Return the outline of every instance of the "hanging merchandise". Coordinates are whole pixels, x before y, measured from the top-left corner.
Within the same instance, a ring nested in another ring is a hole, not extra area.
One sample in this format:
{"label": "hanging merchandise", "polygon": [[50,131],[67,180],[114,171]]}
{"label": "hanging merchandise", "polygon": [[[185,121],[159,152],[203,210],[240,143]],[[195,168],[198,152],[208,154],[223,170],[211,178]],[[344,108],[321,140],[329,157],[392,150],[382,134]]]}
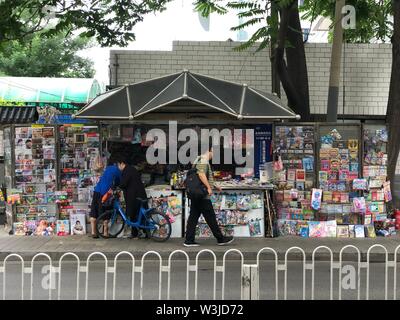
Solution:
{"label": "hanging merchandise", "polygon": [[[88,126],[80,125],[66,125],[60,126],[60,168],[60,174],[61,190],[68,192],[68,199],[71,204],[78,203],[89,204],[91,200],[91,196],[94,187],[105,166],[105,161],[101,156],[99,151],[100,145],[100,138],[99,131],[97,126]],[[65,214],[64,218],[69,219]]]}
{"label": "hanging merchandise", "polygon": [[390,185],[390,181],[388,181],[383,183],[383,189],[385,202],[389,202],[392,201],[392,197]]}
{"label": "hanging merchandise", "polygon": [[171,233],[171,237],[178,238],[182,236],[182,213],[183,209],[182,204],[182,191],[176,190],[172,190],[168,189],[164,186],[154,187],[146,189],[147,197],[150,198],[149,203],[149,207],[161,212],[168,216],[170,220],[172,229]]}
{"label": "hanging merchandise", "polygon": [[318,210],[321,208],[322,196],[322,189],[314,189],[316,188],[312,189],[312,192],[311,205],[314,210]]}
{"label": "hanging merchandise", "polygon": [[368,186],[367,179],[354,179],[353,182],[353,190],[360,190],[362,191],[367,190]]}
{"label": "hanging merchandise", "polygon": [[249,228],[250,236],[252,237],[261,235],[261,232],[260,219],[254,219],[256,220],[251,219],[248,224]]}
{"label": "hanging merchandise", "polygon": [[303,225],[303,236],[308,236],[308,225],[306,230],[305,226],[308,220],[313,219],[314,217],[311,205],[311,191],[314,186],[315,173],[314,168],[314,126],[299,126],[275,125],[274,149],[275,159],[282,159],[282,165],[278,165],[276,160],[274,164],[274,175],[277,181],[277,190],[274,192],[278,218],[282,222],[277,225],[280,234],[295,234],[300,235],[300,227],[298,231],[293,231],[296,227],[292,221],[299,221],[299,226]]}
{"label": "hanging merchandise", "polygon": [[380,224],[386,220],[388,216],[387,209],[387,203],[392,201],[392,196],[390,188],[390,183],[387,179],[387,138],[388,136],[386,128],[376,125],[365,125],[363,132],[364,139],[363,170],[363,176],[368,182],[368,192],[365,193],[368,219],[366,219],[370,228],[375,227],[377,234],[379,230],[381,235],[389,236],[393,234],[380,227]]}
{"label": "hanging merchandise", "polygon": [[[19,221],[28,220],[30,221],[35,220],[38,226],[40,219],[50,224],[56,221],[56,206],[54,194],[56,190],[56,141],[55,128],[42,125],[33,125],[30,127],[15,127],[15,186],[20,192],[20,200],[11,202],[16,205],[17,218]],[[26,234],[32,234],[33,227],[33,223],[29,223],[29,226],[24,226],[26,230]]]}
{"label": "hanging merchandise", "polygon": [[355,197],[354,199],[353,197],[353,208],[354,212],[363,213],[366,211],[366,204],[364,196],[359,198]]}

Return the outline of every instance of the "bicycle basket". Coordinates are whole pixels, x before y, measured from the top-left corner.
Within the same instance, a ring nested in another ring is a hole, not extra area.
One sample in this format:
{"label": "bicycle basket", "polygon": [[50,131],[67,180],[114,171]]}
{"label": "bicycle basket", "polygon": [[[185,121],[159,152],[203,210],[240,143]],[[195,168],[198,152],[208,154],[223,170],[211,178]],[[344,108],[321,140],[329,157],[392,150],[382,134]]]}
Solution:
{"label": "bicycle basket", "polygon": [[115,197],[112,190],[109,190],[102,198],[101,203],[102,201],[102,206],[104,210],[109,210],[113,208],[114,204]]}

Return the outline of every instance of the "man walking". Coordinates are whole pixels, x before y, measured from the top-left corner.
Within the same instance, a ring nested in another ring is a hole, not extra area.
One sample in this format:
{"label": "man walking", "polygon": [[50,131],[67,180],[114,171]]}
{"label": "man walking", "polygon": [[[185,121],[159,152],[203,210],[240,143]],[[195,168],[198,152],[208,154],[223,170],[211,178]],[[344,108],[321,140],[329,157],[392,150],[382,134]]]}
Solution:
{"label": "man walking", "polygon": [[[128,165],[127,161],[121,156],[117,161],[118,167],[121,172],[121,181],[119,187],[123,190],[126,207],[126,213],[131,221],[136,221],[141,204],[136,198],[147,199],[146,191],[140,177],[139,173],[134,166]],[[132,228],[131,234],[131,238],[138,238],[138,228]]]}
{"label": "man walking", "polygon": [[218,186],[214,184],[213,174],[209,162],[212,158],[213,154],[211,148],[195,160],[193,164],[196,169],[199,178],[207,189],[208,195],[201,199],[191,200],[191,204],[190,213],[187,224],[186,235],[184,246],[191,247],[199,246],[199,244],[195,242],[195,230],[200,216],[202,213],[216,240],[218,245],[226,245],[234,241],[233,237],[227,237],[223,236],[216,219],[216,215],[211,202],[210,197],[212,194],[212,185],[219,191],[222,191]]}

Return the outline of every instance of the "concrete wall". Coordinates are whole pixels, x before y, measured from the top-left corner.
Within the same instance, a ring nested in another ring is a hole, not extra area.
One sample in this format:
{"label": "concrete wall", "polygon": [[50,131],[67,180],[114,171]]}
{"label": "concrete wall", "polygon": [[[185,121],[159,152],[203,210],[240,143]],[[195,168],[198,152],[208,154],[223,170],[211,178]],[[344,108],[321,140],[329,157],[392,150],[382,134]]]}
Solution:
{"label": "concrete wall", "polygon": [[[231,42],[209,42],[175,41],[173,45],[173,51],[140,51],[112,50],[110,60],[112,73],[111,84],[128,84],[181,71],[185,69],[241,83],[245,83],[256,88],[267,92],[271,91],[270,67],[268,51],[256,53],[254,49],[242,52],[238,52],[231,50],[239,43]],[[342,81],[341,85],[339,113],[344,114],[377,115],[384,115],[386,111],[391,69],[391,44],[347,44],[345,48],[344,74],[345,92],[345,109],[343,113]],[[326,113],[330,60],[330,44],[316,43],[306,44],[306,50],[309,80],[311,112],[321,114]],[[117,73],[115,65],[117,54],[119,67]]]}

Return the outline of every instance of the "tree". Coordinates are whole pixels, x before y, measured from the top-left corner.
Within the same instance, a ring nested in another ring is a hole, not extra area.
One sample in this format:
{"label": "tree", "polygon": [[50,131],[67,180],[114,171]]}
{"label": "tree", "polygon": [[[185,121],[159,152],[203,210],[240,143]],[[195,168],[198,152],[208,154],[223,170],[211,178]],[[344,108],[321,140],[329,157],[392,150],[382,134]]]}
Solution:
{"label": "tree", "polygon": [[28,77],[70,77],[89,78],[93,77],[95,73],[93,61],[79,56],[77,52],[91,46],[91,41],[86,38],[67,36],[64,32],[49,38],[43,37],[39,34],[30,35],[26,37],[24,43],[15,40],[3,45],[3,49],[0,53],[0,73],[7,76]]}
{"label": "tree", "polygon": [[329,85],[328,97],[327,112],[327,122],[336,122],[337,120],[338,107],[339,93],[340,77],[341,71],[341,64],[343,41],[342,11],[345,4],[345,0],[336,0],[334,22],[334,33],[332,45],[331,58],[330,74]]}
{"label": "tree", "polygon": [[388,157],[388,176],[392,185],[392,190],[394,190],[394,180],[397,161],[400,150],[400,89],[400,10],[400,0],[393,0],[392,5],[394,26],[393,24],[393,34],[391,38],[392,46],[392,68],[390,85],[386,120],[389,130]]}
{"label": "tree", "polygon": [[261,51],[269,46],[271,51],[270,58],[272,66],[272,87],[273,92],[279,92],[278,87],[281,84],[277,81],[276,72],[285,91],[289,106],[306,121],[310,120],[308,78],[302,30],[300,23],[298,0],[262,0],[242,2],[233,1],[229,1],[225,7],[217,4],[222,0],[199,0],[195,2],[196,9],[206,16],[213,12],[222,14],[226,13],[228,9],[240,10],[237,16],[248,19],[243,23],[231,29],[234,30],[239,30],[256,24],[261,26],[252,36],[249,40],[236,48],[238,50],[243,50],[248,49],[258,44],[257,52]]}
{"label": "tree", "polygon": [[110,46],[114,45],[125,46],[136,37],[131,30],[138,22],[142,21],[145,14],[164,10],[165,4],[172,0],[145,0],[139,1],[119,0],[36,0],[0,0],[0,44],[12,40],[20,40],[29,35],[42,31],[46,35],[50,36],[64,32],[80,31],[82,35],[96,38],[99,44],[103,46]]}
{"label": "tree", "polygon": [[[388,178],[391,182],[392,191],[394,188],[394,180],[397,161],[400,150],[400,123],[400,72],[400,0],[383,0],[379,1],[371,0],[347,0],[348,4],[354,6],[357,13],[356,28],[354,29],[345,30],[345,38],[348,42],[359,43],[367,43],[373,40],[384,42],[392,41],[392,68],[386,117],[386,121],[389,132],[388,149]],[[304,17],[310,17],[311,12],[317,15],[320,15],[334,19],[335,1],[311,0],[305,0],[303,9],[305,13]]]}

